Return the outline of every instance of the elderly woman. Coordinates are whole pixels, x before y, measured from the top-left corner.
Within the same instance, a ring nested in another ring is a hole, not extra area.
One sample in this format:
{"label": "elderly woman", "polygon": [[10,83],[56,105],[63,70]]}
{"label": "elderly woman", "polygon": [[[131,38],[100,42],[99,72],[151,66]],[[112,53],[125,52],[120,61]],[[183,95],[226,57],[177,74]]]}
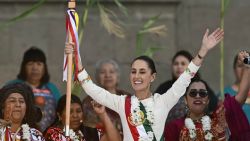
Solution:
{"label": "elderly woman", "polygon": [[[129,93],[120,89],[118,89],[118,85],[120,77],[120,70],[118,65],[114,60],[108,59],[102,59],[96,63],[96,70],[95,77],[97,81],[98,85],[105,89],[111,93],[119,95],[130,95]],[[100,129],[104,129],[102,127],[102,124],[99,120],[98,122],[98,117],[91,106],[90,101],[92,100],[90,96],[88,96],[83,100],[84,114],[86,120],[85,120],[84,124],[86,124],[88,126],[96,127]],[[115,126],[119,131],[122,136],[122,128],[121,121],[119,115],[115,112],[107,108],[106,109],[106,110],[113,123],[115,124]],[[103,130],[99,130],[100,134],[101,136],[103,131]]]}
{"label": "elderly woman", "polygon": [[43,51],[35,47],[31,47],[31,48],[27,50],[24,54],[23,59],[21,64],[21,68],[16,80],[11,81],[10,83],[24,82],[25,83],[32,87],[34,95],[35,95],[35,103],[41,110],[43,114],[42,118],[39,124],[41,131],[44,131],[48,126],[52,124],[55,119],[56,114],[55,113],[56,104],[61,94],[55,85],[49,82],[50,77],[48,71],[45,54],[44,55]]}
{"label": "elderly woman", "polygon": [[[130,74],[130,82],[135,94],[132,96],[126,96],[124,95],[120,96],[112,94],[108,91],[94,84],[80,62],[79,63],[79,72],[78,78],[81,82],[83,88],[86,92],[89,95],[95,100],[101,104],[115,111],[120,115],[122,123],[124,136],[123,140],[128,141],[133,141],[131,140],[140,141],[160,141],[164,140],[163,134],[165,121],[168,115],[169,110],[176,104],[181,96],[185,94],[186,88],[189,84],[192,78],[198,70],[200,65],[202,64],[203,59],[211,49],[212,49],[222,40],[224,33],[222,29],[218,29],[209,35],[208,29],[203,38],[201,47],[198,52],[196,56],[191,62],[186,70],[182,74],[175,82],[171,88],[165,93],[161,95],[157,94],[158,93],[152,94],[150,89],[151,83],[155,80],[156,76],[156,69],[154,63],[152,59],[146,56],[142,56],[135,58],[132,62]],[[68,54],[73,52],[73,44],[69,42],[66,46],[65,52]],[[164,109],[161,107],[166,107]]]}
{"label": "elderly woman", "polygon": [[[194,79],[189,86],[185,95],[185,101],[188,109],[188,113],[185,117],[178,119],[172,121],[166,126],[165,139],[172,141],[200,141],[204,140],[209,141],[217,141],[221,140],[225,141],[228,137],[230,141],[248,141],[250,136],[250,127],[248,123],[247,119],[241,107],[244,103],[246,99],[247,94],[250,87],[250,70],[249,66],[245,66],[243,72],[243,76],[240,81],[240,87],[239,91],[237,95],[233,97],[227,94],[225,95],[225,99],[223,103],[225,111],[221,109],[217,109],[217,98],[206,82],[202,80],[198,79]],[[245,52],[240,52],[238,58],[239,63],[243,65],[243,58],[249,55]],[[227,132],[227,124],[230,131],[231,132]]]}
{"label": "elderly woman", "polygon": [[[63,95],[59,101],[57,108],[57,116],[58,114],[57,120],[56,120],[54,125],[48,129],[45,135],[46,141],[96,141],[95,136],[93,136],[93,130],[87,127],[83,126],[82,122],[83,122],[84,118],[83,117],[83,112],[82,105],[80,100],[77,96],[73,95],[72,96],[71,100],[70,125],[70,136],[69,138],[64,136],[65,120],[65,115],[66,95]],[[110,130],[111,131],[107,133],[109,134],[104,134],[102,138],[100,138],[100,141],[120,141],[121,139],[118,132],[116,131],[114,126],[113,125],[106,112],[104,107],[94,102],[92,102],[93,107],[95,111],[98,115],[103,123],[104,123],[104,127],[106,130]]]}
{"label": "elderly woman", "polygon": [[32,91],[30,87],[24,84],[11,84],[3,87],[0,91],[0,105],[1,109],[0,114],[0,118],[2,119],[0,125],[0,140],[3,141],[19,141],[23,140],[30,141],[45,141],[42,135],[42,133],[34,128],[36,125],[35,126],[36,120],[35,116],[36,114],[36,110],[34,106],[34,97]]}

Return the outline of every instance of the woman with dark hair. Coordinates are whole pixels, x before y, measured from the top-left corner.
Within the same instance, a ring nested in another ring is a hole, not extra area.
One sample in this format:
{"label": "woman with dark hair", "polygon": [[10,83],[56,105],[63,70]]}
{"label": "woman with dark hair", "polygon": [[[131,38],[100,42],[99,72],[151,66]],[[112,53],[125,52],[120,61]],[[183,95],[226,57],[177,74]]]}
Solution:
{"label": "woman with dark hair", "polygon": [[[240,81],[240,89],[237,95],[233,97],[227,94],[225,95],[225,99],[222,106],[219,109],[217,106],[218,100],[214,93],[210,88],[206,82],[200,79],[193,79],[187,89],[185,96],[185,102],[187,107],[188,113],[187,115],[179,119],[174,120],[167,124],[165,132],[165,139],[171,141],[204,141],[202,140],[211,141],[224,141],[228,140],[233,141],[248,141],[250,137],[250,127],[248,123],[247,119],[241,107],[246,99],[247,94],[250,87],[250,70],[249,66],[244,66],[243,76]],[[243,64],[243,59],[247,56],[246,52],[240,52],[238,56],[238,60]]]}
{"label": "woman with dark hair", "polygon": [[0,105],[1,109],[0,114],[0,118],[2,119],[0,125],[0,140],[3,141],[17,141],[21,140],[32,141],[44,141],[44,139],[41,132],[35,129],[36,125],[37,118],[33,115],[36,115],[36,109],[34,106],[34,99],[33,93],[30,87],[24,84],[16,83],[17,84],[12,84],[4,86],[0,91]]}
{"label": "woman with dark hair", "polygon": [[14,80],[10,82],[8,82],[8,84],[13,83],[25,83],[32,87],[34,95],[35,95],[35,103],[41,110],[43,114],[42,118],[39,124],[41,131],[44,131],[48,126],[52,124],[55,119],[55,110],[57,101],[61,95],[59,91],[55,85],[49,82],[50,77],[49,76],[45,55],[43,51],[35,47],[31,47],[31,48],[27,50],[24,54],[23,59],[21,64],[21,68],[16,80]]}
{"label": "woman with dark hair", "polygon": [[[81,63],[79,61],[79,72],[78,78],[81,83],[83,88],[86,92],[90,96],[99,103],[113,110],[119,114],[122,122],[124,136],[123,141],[133,141],[131,140],[140,141],[160,141],[164,140],[163,132],[166,119],[169,111],[177,102],[182,95],[184,95],[186,88],[189,84],[191,79],[195,74],[198,70],[204,58],[209,51],[213,48],[222,40],[224,33],[222,29],[216,29],[210,36],[208,29],[204,36],[202,41],[202,45],[196,57],[191,62],[188,67],[176,81],[173,85],[166,93],[162,95],[158,94],[152,94],[150,89],[151,83],[155,80],[156,76],[156,69],[154,63],[152,59],[146,56],[141,56],[136,58],[132,61],[130,75],[130,82],[135,94],[132,96],[126,96],[124,95],[120,96],[112,94],[108,91],[94,84],[85,69],[83,68]],[[73,45],[74,44],[70,43],[66,45],[65,53],[69,54],[73,52]],[[164,109],[161,107],[166,107]]]}
{"label": "woman with dark hair", "polygon": [[[65,123],[65,113],[66,107],[65,109],[66,101],[66,95],[65,95],[60,98],[60,99],[58,103],[57,110],[57,120],[56,120],[54,125],[47,130],[45,136],[46,141],[70,141],[99,141],[98,134],[93,132],[94,130],[90,128],[83,126],[83,111],[82,104],[80,100],[77,96],[73,95],[72,95],[71,99],[70,126],[70,137],[65,137],[64,133]],[[100,141],[120,141],[121,139],[118,132],[116,131],[114,126],[113,125],[106,112],[104,107],[94,102],[91,103],[93,103],[93,107],[95,111],[96,112],[103,123],[106,130],[110,130],[109,134],[104,134],[102,138],[100,138]]]}
{"label": "woman with dark hair", "polygon": [[[172,79],[167,81],[163,83],[156,89],[155,93],[163,94],[170,88],[171,88],[174,83],[185,70],[188,66],[191,61],[192,61],[193,57],[188,51],[184,50],[181,50],[177,52],[172,59],[172,65],[171,63],[172,73]],[[178,102],[170,111],[168,115],[166,123],[170,122],[171,120],[176,119],[182,117],[186,114],[185,107],[184,97],[181,97]],[[195,77],[199,78],[199,73],[197,72],[195,76]]]}

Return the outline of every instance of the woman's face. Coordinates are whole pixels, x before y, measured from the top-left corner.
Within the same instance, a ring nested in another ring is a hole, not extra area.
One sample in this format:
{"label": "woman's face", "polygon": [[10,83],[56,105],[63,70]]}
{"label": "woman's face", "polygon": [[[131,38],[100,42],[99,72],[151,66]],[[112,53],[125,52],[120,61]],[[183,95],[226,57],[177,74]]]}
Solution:
{"label": "woman's face", "polygon": [[116,88],[116,87],[118,83],[118,73],[115,68],[114,65],[113,65],[109,63],[105,63],[104,65],[103,63],[100,69],[100,71],[98,75],[98,78],[100,85],[106,89],[111,89]]}
{"label": "woman's face", "polygon": [[[81,107],[82,106],[77,103],[72,103],[70,109],[71,107],[70,112],[70,129],[77,130],[78,130],[81,124],[82,124],[83,118],[83,112]],[[66,116],[66,110],[65,108],[61,116],[62,121],[65,126]]]}
{"label": "woman's face", "polygon": [[149,90],[150,86],[150,84],[155,78],[156,73],[152,74],[151,75],[152,71],[146,62],[142,60],[136,60],[132,65],[130,75],[130,81],[133,88],[136,92],[138,91],[142,91]]}
{"label": "woman's face", "polygon": [[175,78],[178,78],[185,70],[188,66],[190,62],[189,61],[186,57],[182,56],[177,56],[173,62],[172,67],[172,72]]}
{"label": "woman's face", "polygon": [[24,118],[26,111],[26,105],[24,97],[19,93],[13,93],[11,94],[10,94],[8,98],[5,100],[4,109],[4,118],[5,120],[9,120],[13,122],[14,123],[19,123],[21,124]]}
{"label": "woman's face", "polygon": [[28,83],[29,81],[36,82],[40,82],[40,81],[42,78],[44,74],[45,70],[45,66],[43,62],[37,61],[29,61],[26,65],[25,67],[27,78]]}
{"label": "woman's face", "polygon": [[195,82],[190,85],[190,86],[187,93],[186,100],[187,105],[191,113],[196,114],[194,115],[204,114],[205,110],[207,107],[209,103],[208,93],[206,88],[204,84],[205,83],[199,82]]}

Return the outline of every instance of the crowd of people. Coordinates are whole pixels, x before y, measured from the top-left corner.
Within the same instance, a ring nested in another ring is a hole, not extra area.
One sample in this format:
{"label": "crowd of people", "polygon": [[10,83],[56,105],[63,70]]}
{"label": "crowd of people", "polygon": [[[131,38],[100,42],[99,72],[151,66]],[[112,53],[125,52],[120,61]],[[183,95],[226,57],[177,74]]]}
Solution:
{"label": "crowd of people", "polygon": [[[36,47],[32,47],[25,52],[23,58],[20,71],[16,80],[8,81],[0,90],[0,103],[1,107],[0,118],[0,141],[123,141],[229,141],[248,141],[250,138],[250,105],[249,101],[250,87],[250,65],[244,64],[243,60],[250,55],[247,51],[241,51],[236,55],[233,66],[236,78],[234,85],[225,88],[225,99],[220,99],[220,94],[215,94],[206,81],[202,79],[198,71],[208,52],[214,48],[224,38],[224,31],[218,28],[210,34],[208,30],[204,34],[201,46],[194,57],[187,51],[183,50],[179,51],[173,56],[171,68],[172,68],[172,79],[168,80],[160,85],[153,93],[150,88],[156,77],[156,70],[154,62],[150,57],[144,56],[137,57],[132,61],[129,76],[131,85],[133,89],[132,94],[119,88],[120,72],[119,64],[111,59],[104,59],[97,62],[95,75],[96,85],[91,79],[87,72],[87,68],[79,62],[78,67],[79,70],[78,79],[82,87],[88,96],[82,100],[76,95],[72,94],[71,98],[70,115],[69,136],[65,136],[66,95],[61,94],[57,87],[50,80],[46,57],[42,50]],[[74,43],[66,43],[65,54],[73,54],[74,50]]]}

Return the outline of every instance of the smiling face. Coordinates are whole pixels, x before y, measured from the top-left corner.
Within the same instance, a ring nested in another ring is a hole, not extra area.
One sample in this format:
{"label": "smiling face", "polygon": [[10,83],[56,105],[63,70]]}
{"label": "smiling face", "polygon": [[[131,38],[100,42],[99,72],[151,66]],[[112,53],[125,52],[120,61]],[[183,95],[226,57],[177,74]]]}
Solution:
{"label": "smiling face", "polygon": [[188,66],[190,62],[187,58],[181,55],[179,56],[177,56],[173,62],[172,65],[172,71],[173,75],[175,78],[179,78],[179,77],[185,70]]}
{"label": "smiling face", "polygon": [[109,63],[104,63],[106,64],[102,64],[102,65],[99,72],[98,76],[98,80],[101,86],[106,89],[115,89],[118,83],[118,73],[113,64]]}
{"label": "smiling face", "polygon": [[205,84],[200,81],[198,82],[193,82],[190,86],[187,92],[186,98],[186,102],[188,107],[190,111],[190,114],[201,115],[205,113],[205,110],[209,103],[209,99],[207,91]]}
{"label": "smiling face", "polygon": [[142,91],[149,92],[150,90],[150,83],[154,81],[156,75],[154,72],[152,75],[152,71],[149,67],[147,63],[143,60],[137,60],[135,61],[134,61],[131,68],[130,77],[130,81],[132,86],[136,93]]}
{"label": "smiling face", "polygon": [[16,123],[21,124],[24,118],[26,111],[26,104],[23,96],[19,93],[14,93],[10,94],[8,98],[5,100],[4,109],[4,119],[6,120],[10,120],[14,123]]}
{"label": "smiling face", "polygon": [[[76,103],[72,103],[70,107],[71,108],[70,111],[70,129],[77,130],[78,130],[81,124],[82,124],[83,116],[83,112],[80,104]],[[66,110],[65,108],[61,116],[62,121],[65,126],[66,116]]]}

